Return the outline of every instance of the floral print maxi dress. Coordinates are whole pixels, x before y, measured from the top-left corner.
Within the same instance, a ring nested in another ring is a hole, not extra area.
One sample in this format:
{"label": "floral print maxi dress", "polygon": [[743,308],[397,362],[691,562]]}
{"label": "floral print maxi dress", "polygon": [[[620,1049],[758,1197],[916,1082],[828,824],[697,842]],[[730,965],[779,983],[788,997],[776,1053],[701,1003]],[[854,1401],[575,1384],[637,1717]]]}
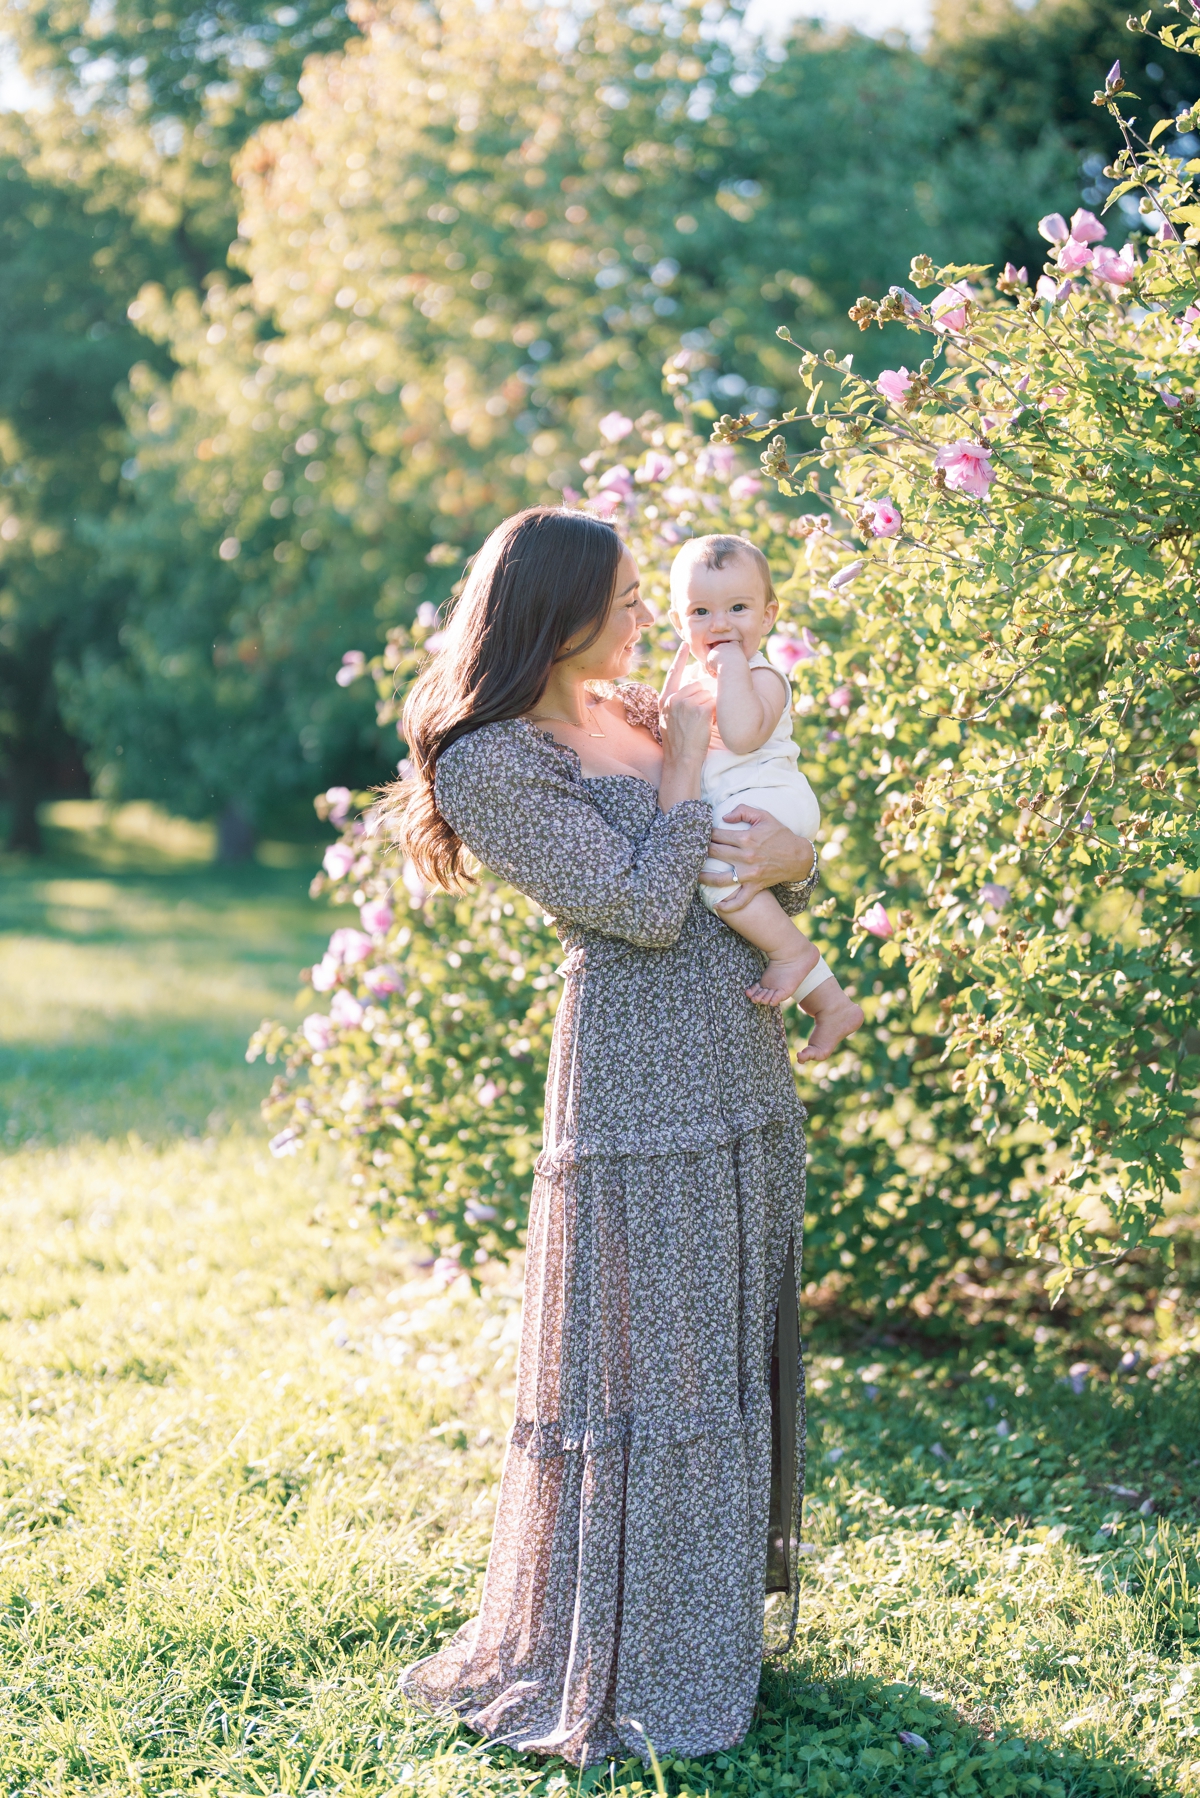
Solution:
{"label": "floral print maxi dress", "polygon": [[[480,1611],[440,1652],[406,1670],[401,1689],[429,1703],[450,1705],[487,1738],[582,1765],[630,1751],[699,1755],[736,1745],[752,1718],[763,1650],[764,1589],[786,1587],[795,1535],[792,1471],[803,1434],[792,1254],[798,1255],[804,1196],[804,1112],[795,1093],[779,1011],[745,999],[764,958],[695,899],[712,823],[708,805],[690,800],[661,813],[653,787],[636,777],[583,777],[576,754],[520,719],[486,726],[453,744],[438,763],[436,802],[474,856],[550,913],[567,954],[546,1096],[545,1139],[532,1194],[516,1404]],[[657,733],[657,697],[646,687],[620,688],[630,718]],[[790,910],[806,902],[816,874],[801,888],[776,889]]]}

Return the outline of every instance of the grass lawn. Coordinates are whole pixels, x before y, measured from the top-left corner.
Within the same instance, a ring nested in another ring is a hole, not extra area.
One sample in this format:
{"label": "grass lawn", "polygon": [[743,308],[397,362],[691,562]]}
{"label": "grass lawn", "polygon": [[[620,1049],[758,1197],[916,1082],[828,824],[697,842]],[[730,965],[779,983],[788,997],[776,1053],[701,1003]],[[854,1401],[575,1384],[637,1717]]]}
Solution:
{"label": "grass lawn", "polygon": [[[135,816],[59,807],[45,864],[4,863],[0,896],[0,1112],[8,1150],[0,1166],[0,1790],[12,1794],[499,1794],[655,1790],[640,1762],[577,1773],[481,1748],[465,1730],[408,1708],[394,1693],[398,1669],[471,1614],[484,1562],[511,1389],[520,1299],[515,1277],[443,1288],[396,1242],[328,1232],[316,1213],[337,1170],[268,1156],[254,1110],[269,1076],[241,1059],[247,1034],[265,1013],[294,1016],[296,968],[320,949],[325,919],[307,899],[304,857],[269,849],[272,865],[219,874],[186,826],[157,850]],[[1048,1340],[994,1334],[929,1350],[823,1337],[814,1356],[807,1539],[798,1651],[765,1677],[759,1717],[738,1753],[660,1769],[670,1794],[1018,1794],[1200,1794],[1200,1394],[1187,1374],[1064,1377],[1071,1356]]]}

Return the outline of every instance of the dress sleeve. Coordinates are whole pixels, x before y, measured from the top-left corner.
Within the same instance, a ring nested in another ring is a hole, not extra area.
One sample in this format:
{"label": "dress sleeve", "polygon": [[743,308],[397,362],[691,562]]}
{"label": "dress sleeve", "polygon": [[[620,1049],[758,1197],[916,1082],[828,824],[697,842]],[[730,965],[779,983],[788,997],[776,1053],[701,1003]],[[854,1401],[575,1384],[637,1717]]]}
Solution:
{"label": "dress sleeve", "polygon": [[698,873],[708,849],[712,810],[702,801],[683,801],[666,813],[658,812],[640,841],[629,840],[606,824],[562,754],[523,725],[487,726],[454,744],[439,760],[435,788],[438,808],[479,862],[533,900],[557,921],[620,938],[639,948],[668,948],[676,941],[695,893]]}
{"label": "dress sleeve", "polygon": [[629,682],[619,685],[613,684],[607,691],[607,696],[619,697],[623,704],[627,720],[632,724],[645,729],[661,744],[660,709],[660,696],[654,688],[644,683]]}
{"label": "dress sleeve", "polygon": [[819,879],[819,865],[814,844],[814,862],[809,874],[802,882],[790,883],[781,883],[770,889],[786,913],[793,916],[807,909]]}

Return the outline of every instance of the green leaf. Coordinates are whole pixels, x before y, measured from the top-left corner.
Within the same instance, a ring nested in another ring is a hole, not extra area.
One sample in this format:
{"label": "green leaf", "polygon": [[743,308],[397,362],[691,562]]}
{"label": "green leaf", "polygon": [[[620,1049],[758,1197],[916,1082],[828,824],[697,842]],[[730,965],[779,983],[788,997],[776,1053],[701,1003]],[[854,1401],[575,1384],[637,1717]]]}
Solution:
{"label": "green leaf", "polygon": [[1120,182],[1108,195],[1101,212],[1107,212],[1125,194],[1144,185],[1138,177]]}
{"label": "green leaf", "polygon": [[1068,1265],[1058,1265],[1046,1276],[1045,1285],[1053,1308],[1072,1279],[1072,1268]]}
{"label": "green leaf", "polygon": [[1085,1100],[1089,1095],[1088,1086],[1073,1069],[1067,1068],[1060,1071],[1058,1078],[1058,1085],[1068,1109],[1077,1117],[1081,1114]]}
{"label": "green leaf", "polygon": [[926,995],[937,982],[940,972],[939,964],[932,961],[924,961],[916,964],[909,972],[909,985],[912,1004],[914,1011],[919,1008]]}
{"label": "green leaf", "polygon": [[937,280],[944,285],[961,280],[977,282],[982,280],[994,265],[989,264],[947,264],[937,270]]}

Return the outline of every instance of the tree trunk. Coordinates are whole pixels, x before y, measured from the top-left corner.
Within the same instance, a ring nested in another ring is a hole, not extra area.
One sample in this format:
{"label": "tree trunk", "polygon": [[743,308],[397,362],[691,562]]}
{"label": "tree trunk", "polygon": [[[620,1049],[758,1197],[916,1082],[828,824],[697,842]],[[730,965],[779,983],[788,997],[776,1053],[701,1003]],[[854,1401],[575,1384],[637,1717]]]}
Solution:
{"label": "tree trunk", "polygon": [[10,764],[8,788],[11,805],[8,844],[9,851],[40,855],[44,848],[37,808],[42,793],[34,770],[15,761]]}
{"label": "tree trunk", "polygon": [[235,865],[253,859],[258,836],[253,820],[239,802],[232,800],[226,804],[217,821],[217,860],[223,865]]}

